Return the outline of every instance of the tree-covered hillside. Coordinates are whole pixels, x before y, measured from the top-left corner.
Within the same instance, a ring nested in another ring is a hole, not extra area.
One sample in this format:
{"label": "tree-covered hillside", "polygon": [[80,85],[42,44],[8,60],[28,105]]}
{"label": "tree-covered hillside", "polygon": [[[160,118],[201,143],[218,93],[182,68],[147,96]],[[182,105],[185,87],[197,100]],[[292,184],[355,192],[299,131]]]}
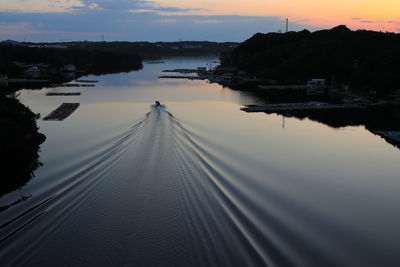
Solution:
{"label": "tree-covered hillside", "polygon": [[97,74],[132,70],[142,68],[142,60],[140,56],[136,55],[113,52],[108,52],[92,50],[76,49],[34,48],[24,46],[4,45],[0,45],[0,73],[4,73],[13,75],[17,73],[17,71],[11,62],[15,61],[31,63],[46,63],[57,68],[67,64],[74,64],[79,70],[84,70],[88,73],[92,73]]}
{"label": "tree-covered hillside", "polygon": [[359,30],[361,31],[351,31],[345,26],[339,26],[329,30],[316,31],[312,33],[306,30],[299,32],[256,34],[222,58],[222,65],[227,66],[234,66],[258,76],[264,78],[277,80],[282,83],[294,83],[305,82],[312,78],[325,78],[329,82],[333,79],[336,84],[347,84],[357,90],[374,90],[380,93],[386,93],[400,88],[400,34]]}

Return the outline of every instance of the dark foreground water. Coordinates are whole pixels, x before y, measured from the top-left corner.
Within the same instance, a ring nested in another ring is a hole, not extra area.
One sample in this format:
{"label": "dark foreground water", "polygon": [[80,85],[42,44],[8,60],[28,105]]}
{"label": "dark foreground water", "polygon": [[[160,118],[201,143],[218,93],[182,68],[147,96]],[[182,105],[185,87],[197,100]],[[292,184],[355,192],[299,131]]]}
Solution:
{"label": "dark foreground water", "polygon": [[[143,71],[89,78],[101,80],[94,88],[60,88],[21,92],[21,101],[44,116],[63,102],[81,102],[81,107],[63,122],[40,121],[39,126],[49,139],[42,145],[41,160],[44,166],[35,171],[36,177],[23,187],[0,198],[0,206],[10,206],[0,213],[0,266],[400,266],[400,260],[400,216],[398,204],[400,199],[400,151],[360,126],[335,129],[313,121],[262,114],[248,114],[240,111],[241,104],[252,104],[260,102],[251,96],[200,81],[157,80],[161,69],[203,66],[214,59],[168,59],[165,64],[146,64]],[[46,91],[82,91],[79,97],[45,97]],[[165,107],[150,106],[157,98]]]}

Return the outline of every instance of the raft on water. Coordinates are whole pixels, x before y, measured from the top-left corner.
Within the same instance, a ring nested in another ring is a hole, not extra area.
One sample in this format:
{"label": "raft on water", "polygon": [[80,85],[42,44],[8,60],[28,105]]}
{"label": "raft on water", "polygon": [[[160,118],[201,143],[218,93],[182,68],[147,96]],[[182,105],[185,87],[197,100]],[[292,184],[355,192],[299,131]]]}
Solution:
{"label": "raft on water", "polygon": [[47,95],[45,96],[77,96],[82,94],[79,92],[49,92],[45,94]]}
{"label": "raft on water", "polygon": [[65,119],[73,113],[80,105],[80,103],[63,103],[63,104],[59,106],[56,110],[53,111],[42,120],[49,121],[47,120],[57,121],[61,121]]}

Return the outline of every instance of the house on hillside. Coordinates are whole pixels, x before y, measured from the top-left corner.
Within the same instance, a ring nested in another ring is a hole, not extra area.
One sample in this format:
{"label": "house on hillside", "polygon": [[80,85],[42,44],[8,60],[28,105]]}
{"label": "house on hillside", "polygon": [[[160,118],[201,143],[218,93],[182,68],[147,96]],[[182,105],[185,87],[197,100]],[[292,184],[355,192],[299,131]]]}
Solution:
{"label": "house on hillside", "polygon": [[185,49],[201,49],[202,47],[202,45],[196,44],[187,44],[185,43],[183,47]]}
{"label": "house on hillside", "polygon": [[76,68],[75,65],[71,64],[68,64],[63,66],[63,71],[66,72],[76,72]]}

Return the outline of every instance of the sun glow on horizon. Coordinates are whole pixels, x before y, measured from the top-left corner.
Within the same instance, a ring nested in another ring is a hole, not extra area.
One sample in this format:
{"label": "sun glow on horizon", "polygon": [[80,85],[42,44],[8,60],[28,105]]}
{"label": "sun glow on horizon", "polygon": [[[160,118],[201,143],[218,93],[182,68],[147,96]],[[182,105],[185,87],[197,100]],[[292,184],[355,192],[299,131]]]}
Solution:
{"label": "sun glow on horizon", "polygon": [[387,32],[400,32],[400,0],[394,0],[328,0],[324,1],[310,0],[288,0],[284,1],[266,0],[111,0],[0,0],[0,35],[4,39],[17,39],[21,41],[25,36],[30,40],[32,36],[37,40],[61,40],[82,39],[97,40],[104,32],[110,39],[137,41],[145,40],[152,41],[171,41],[179,39],[222,41],[244,41],[256,32],[276,32],[284,29],[284,19],[289,18],[289,30],[297,31],[305,29],[312,31],[320,29],[329,29],[339,25],[345,25],[353,30],[363,29]]}
{"label": "sun glow on horizon", "polygon": [[[189,1],[175,0],[156,0],[151,3],[159,7],[177,7],[190,10],[186,13],[173,12],[173,15],[182,15],[193,14],[206,16],[207,15],[228,15],[253,16],[275,16],[283,18],[288,18],[301,24],[324,28],[344,24],[354,29],[365,29],[381,31],[388,31],[399,32],[400,26],[400,1],[396,0],[365,0],[361,2],[357,0],[339,0],[333,1],[301,0],[285,1],[287,2],[267,0],[262,1],[256,0],[218,0]],[[168,12],[163,13],[168,15]]]}

